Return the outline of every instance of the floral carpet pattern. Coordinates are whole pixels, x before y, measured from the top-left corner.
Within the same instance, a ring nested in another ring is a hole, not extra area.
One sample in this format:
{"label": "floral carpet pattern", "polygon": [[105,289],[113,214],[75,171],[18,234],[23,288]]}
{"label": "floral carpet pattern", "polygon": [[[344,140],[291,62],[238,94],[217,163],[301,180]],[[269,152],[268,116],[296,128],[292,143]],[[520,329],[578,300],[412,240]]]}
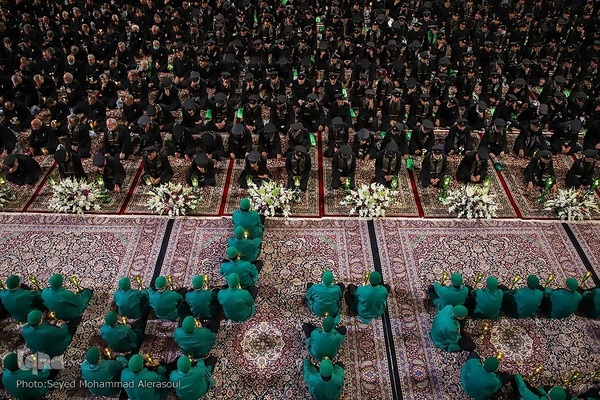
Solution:
{"label": "floral carpet pattern", "polygon": [[[551,272],[557,277],[552,287],[562,287],[565,279],[571,276],[580,280],[586,270],[560,223],[536,223],[488,221],[455,221],[381,220],[374,223],[384,277],[392,286],[393,295],[388,303],[397,357],[405,362],[399,363],[404,399],[448,399],[467,398],[460,386],[460,369],[467,357],[466,352],[448,354],[434,348],[428,335],[435,312],[425,294],[427,286],[440,278],[443,271],[462,273],[466,284],[472,284],[478,272],[496,275],[500,282],[510,285],[514,275],[538,274],[542,284]],[[566,371],[580,370],[586,375],[600,363],[600,339],[598,322],[577,316],[558,321],[543,317],[527,320],[511,320],[503,315],[499,321],[493,322],[489,332],[482,337],[483,321],[467,320],[466,331],[472,334],[482,357],[494,355],[499,349],[505,352],[505,358],[501,365],[503,371],[529,376],[536,365],[542,365],[545,369],[539,378],[540,384],[561,383]],[[597,226],[588,229],[598,230]]]}
{"label": "floral carpet pattern", "polygon": [[[0,266],[3,281],[9,274],[17,274],[26,284],[29,276],[36,276],[42,287],[46,287],[49,277],[56,272],[65,275],[65,286],[74,289],[68,278],[76,275],[82,287],[89,287],[95,291],[71,342],[64,355],[65,369],[59,373],[57,380],[66,384],[80,381],[80,363],[89,347],[93,345],[104,347],[98,332],[109,309],[119,277],[140,275],[146,284],[150,283],[167,224],[165,219],[142,217],[87,217],[17,214],[0,214]],[[0,340],[0,354],[11,350],[26,350],[16,324],[12,322],[2,324],[2,336]],[[54,390],[51,399],[89,398],[89,394],[85,391]]]}
{"label": "floral carpet pattern", "polygon": [[[267,219],[261,257],[264,263],[257,286],[256,313],[251,319],[243,323],[229,324],[223,321],[212,354],[220,360],[213,375],[216,386],[206,397],[210,399],[300,399],[308,398],[309,394],[302,382],[301,361],[308,356],[301,326],[303,322],[320,323],[319,319],[314,317],[303,302],[306,282],[318,282],[324,268],[333,269],[337,281],[360,283],[366,268],[373,268],[366,223],[349,220],[292,220],[286,221]],[[225,253],[227,238],[231,236],[232,226],[229,218],[184,220],[175,221],[161,274],[172,274],[175,284],[188,286],[193,274],[209,273],[211,286],[220,286],[225,282],[218,273],[219,264]],[[374,321],[369,326],[361,325],[355,317],[348,317],[345,308],[342,323],[349,331],[338,358],[347,366],[343,399],[391,398],[390,377],[385,354],[382,320]],[[169,345],[164,353],[156,355],[170,361],[181,355]],[[162,340],[158,345],[148,344],[147,348],[162,348]]]}

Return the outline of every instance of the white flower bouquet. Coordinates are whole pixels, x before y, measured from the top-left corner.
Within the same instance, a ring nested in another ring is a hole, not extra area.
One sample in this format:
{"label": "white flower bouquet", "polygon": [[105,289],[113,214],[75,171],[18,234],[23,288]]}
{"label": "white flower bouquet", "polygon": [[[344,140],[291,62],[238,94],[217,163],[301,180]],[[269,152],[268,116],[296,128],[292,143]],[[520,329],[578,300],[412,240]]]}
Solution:
{"label": "white flower bouquet", "polygon": [[364,184],[354,190],[349,191],[340,202],[341,205],[351,206],[350,215],[356,214],[360,217],[365,218],[370,218],[385,217],[386,211],[395,201],[397,191],[378,183]]}
{"label": "white flower bouquet", "polygon": [[561,220],[578,220],[591,219],[593,213],[599,213],[598,203],[597,205],[596,197],[593,192],[587,192],[573,188],[568,189],[559,189],[556,197],[552,199],[548,200],[544,203],[545,210],[550,211],[554,211]]}
{"label": "white flower bouquet", "polygon": [[16,195],[6,183],[4,176],[0,176],[0,209],[4,207],[4,205],[15,200],[16,199]]}
{"label": "white flower bouquet", "polygon": [[294,196],[294,190],[288,189],[276,182],[272,181],[263,181],[260,187],[253,183],[248,184],[247,194],[252,206],[260,215],[267,216],[274,216],[278,213],[282,214],[285,219],[291,215],[290,209]]}
{"label": "white flower bouquet", "polygon": [[97,183],[90,183],[83,179],[79,180],[73,179],[63,179],[56,182],[52,180],[50,182],[52,192],[52,196],[49,203],[48,208],[52,211],[60,213],[75,213],[82,216],[86,211],[97,211],[101,209],[100,205],[105,197],[103,190]]}
{"label": "white flower bouquet", "polygon": [[160,215],[166,214],[170,217],[185,216],[188,212],[196,210],[201,201],[201,197],[194,193],[193,188],[185,187],[179,183],[168,182],[169,183],[149,188],[147,193],[149,197],[147,204],[149,210]]}
{"label": "white flower bouquet", "polygon": [[478,185],[466,184],[455,190],[451,190],[445,198],[441,200],[443,205],[449,206],[448,210],[452,213],[457,213],[457,218],[466,217],[467,219],[480,218],[484,218],[489,219],[496,216],[498,207],[494,196],[489,193],[490,188],[490,184]]}

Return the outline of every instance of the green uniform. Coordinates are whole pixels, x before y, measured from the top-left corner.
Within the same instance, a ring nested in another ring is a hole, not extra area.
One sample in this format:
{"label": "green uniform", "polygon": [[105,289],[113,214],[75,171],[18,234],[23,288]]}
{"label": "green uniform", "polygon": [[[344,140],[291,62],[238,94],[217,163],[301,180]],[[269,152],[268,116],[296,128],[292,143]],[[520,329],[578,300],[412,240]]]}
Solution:
{"label": "green uniform", "polygon": [[257,238],[262,238],[264,230],[264,227],[261,221],[260,216],[257,211],[253,210],[241,211],[243,210],[239,209],[233,212],[232,218],[234,226],[234,229],[239,226],[243,227],[248,233],[248,237],[252,239]]}
{"label": "green uniform", "polygon": [[254,300],[248,291],[243,289],[234,288],[221,289],[218,294],[218,300],[222,307],[226,318],[236,322],[241,322],[245,321],[253,316],[255,312]]}
{"label": "green uniform", "polygon": [[213,290],[195,289],[195,290],[188,292],[185,297],[193,316],[200,319],[212,319],[215,315],[217,311],[218,305],[217,293]]}
{"label": "green uniform", "polygon": [[554,290],[550,288],[546,288],[544,294],[550,306],[550,318],[560,319],[569,317],[576,311],[583,296],[578,292],[574,292],[564,289],[558,289]]}
{"label": "green uniform", "polygon": [[177,370],[172,371],[170,375],[170,382],[174,382],[175,389],[178,399],[183,400],[197,400],[203,396],[213,387],[215,382],[211,377],[212,372],[210,367],[206,367],[203,360],[198,360],[197,365],[189,370],[187,373]]}
{"label": "green uniform", "polygon": [[139,347],[144,338],[144,334],[142,330],[131,327],[131,326],[118,323],[112,326],[105,323],[100,327],[100,333],[103,340],[107,343],[108,347],[117,352],[126,353],[132,352]]}
{"label": "green uniform", "polygon": [[138,319],[149,311],[148,294],[146,290],[137,290],[133,289],[125,290],[117,289],[114,293],[114,300],[118,308],[118,315],[125,316],[131,319]]}
{"label": "green uniform", "polygon": [[29,387],[26,383],[31,382],[30,386],[34,386],[34,382],[47,384],[49,380],[50,370],[48,369],[36,370],[37,371],[26,369],[17,369],[16,371],[12,371],[5,369],[2,376],[2,383],[9,394],[13,397],[19,400],[37,400],[42,399],[44,395],[48,392],[49,386],[43,385],[40,387]]}
{"label": "green uniform", "polygon": [[236,259],[228,262],[223,262],[220,267],[219,273],[227,280],[228,276],[232,273],[236,273],[239,275],[242,288],[247,288],[254,285],[258,279],[259,274],[257,269],[255,265],[250,262],[240,259]]}
{"label": "green uniform", "polygon": [[543,297],[543,292],[538,289],[532,289],[528,287],[524,287],[519,289],[509,291],[505,293],[505,301],[507,305],[507,314],[514,318],[531,318],[536,314],[541,304]]}
{"label": "green uniform", "polygon": [[52,325],[47,322],[42,322],[41,324],[34,326],[28,324],[22,327],[22,335],[28,347],[33,353],[38,352],[47,354],[51,358],[62,355],[70,343],[72,338],[67,325],[63,323],[60,327]]}
{"label": "green uniform", "polygon": [[127,359],[122,356],[117,356],[115,360],[103,360],[96,364],[91,364],[87,361],[84,361],[81,367],[82,378],[87,382],[88,390],[93,394],[97,396],[104,396],[115,397],[121,392],[120,378],[122,370],[127,366]]}
{"label": "green uniform", "polygon": [[306,343],[308,351],[314,359],[320,360],[326,355],[331,361],[337,354],[339,349],[346,336],[341,334],[335,329],[330,332],[325,332],[322,328],[318,328],[311,331],[311,336],[307,339]]}
{"label": "green uniform", "polygon": [[328,285],[321,283],[312,285],[307,291],[306,296],[308,306],[315,315],[320,316],[324,316],[325,312],[328,312],[332,317],[336,317],[338,315],[343,294],[341,289],[338,285],[332,284]]}
{"label": "green uniform", "polygon": [[472,292],[472,296],[475,303],[475,309],[473,313],[473,317],[479,319],[490,319],[497,320],[500,316],[500,312],[504,295],[503,291],[499,289],[491,290],[488,287],[483,289],[475,290]]}
{"label": "green uniform", "polygon": [[448,305],[438,312],[433,321],[430,333],[430,337],[436,347],[448,352],[453,352],[461,350],[458,343],[461,337],[460,332],[460,324],[453,314],[453,306]]}
{"label": "green uniform", "polygon": [[257,260],[260,254],[261,239],[257,238],[253,239],[247,238],[239,238],[233,237],[228,239],[228,247],[235,247],[238,251],[240,259],[246,261],[253,262]]}
{"label": "green uniform", "polygon": [[433,284],[436,297],[435,294],[432,298],[433,303],[438,311],[444,308],[445,306],[450,305],[454,306],[459,305],[464,305],[468,295],[469,291],[467,287],[462,285],[459,287],[451,286],[447,286],[441,285],[438,281]]}
{"label": "green uniform", "polygon": [[498,376],[493,372],[488,372],[484,367],[478,358],[471,358],[465,363],[461,369],[461,379],[463,390],[470,396],[476,400],[485,400],[490,398],[501,389],[502,383]]}
{"label": "green uniform", "polygon": [[541,387],[532,389],[529,388],[525,382],[520,374],[515,374],[515,380],[517,389],[520,400],[544,400],[548,399],[548,394],[545,389]]}
{"label": "green uniform", "polygon": [[580,309],[587,317],[592,318],[600,318],[600,288],[593,288],[595,289],[585,291],[582,296],[582,300],[580,304]]}
{"label": "green uniform", "polygon": [[182,295],[177,292],[170,290],[165,290],[161,291],[150,288],[148,289],[149,297],[149,302],[157,317],[160,319],[172,321],[176,321],[180,318],[179,311],[180,303],[183,299]]}
{"label": "green uniform", "polygon": [[42,291],[42,298],[46,307],[50,310],[55,312],[56,318],[67,321],[73,320],[81,316],[85,310],[92,296],[92,291],[88,289],[84,289],[82,292],[76,293],[63,287],[57,288],[47,288]]}
{"label": "green uniform", "polygon": [[368,324],[372,319],[381,317],[385,310],[389,294],[386,288],[381,285],[365,285],[357,288],[354,294],[354,302],[355,312],[363,323]]}
{"label": "green uniform", "polygon": [[339,399],[344,383],[344,369],[338,365],[333,365],[333,373],[330,380],[323,380],[319,370],[315,366],[311,364],[309,360],[304,360],[303,371],[304,379],[311,395],[314,400],[335,400]]}
{"label": "green uniform", "polygon": [[207,356],[213,347],[216,340],[216,334],[207,328],[196,328],[190,333],[185,332],[182,327],[175,329],[174,336],[174,340],[180,348],[183,354],[195,359],[203,358]]}
{"label": "green uniform", "polygon": [[1,291],[0,296],[2,303],[6,309],[11,315],[14,320],[18,322],[27,322],[27,317],[30,311],[37,308],[36,306],[42,304],[41,301],[40,291],[38,290],[33,291],[27,290],[18,287],[14,289],[6,289]]}
{"label": "green uniform", "polygon": [[121,376],[121,381],[128,396],[129,400],[158,400],[166,396],[168,393],[167,385],[168,377],[164,366],[159,366],[156,371],[151,371],[146,368],[141,369],[139,372],[134,372],[127,368],[123,369]]}

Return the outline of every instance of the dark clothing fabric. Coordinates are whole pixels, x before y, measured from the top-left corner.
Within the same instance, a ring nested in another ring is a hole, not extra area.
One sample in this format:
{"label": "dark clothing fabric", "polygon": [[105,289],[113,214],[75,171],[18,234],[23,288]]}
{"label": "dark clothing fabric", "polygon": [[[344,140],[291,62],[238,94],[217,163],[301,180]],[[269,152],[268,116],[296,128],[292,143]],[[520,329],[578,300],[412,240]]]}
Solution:
{"label": "dark clothing fabric", "polygon": [[457,176],[457,180],[461,182],[467,183],[471,183],[471,177],[477,176],[481,177],[477,183],[483,183],[487,175],[488,164],[488,160],[482,161],[478,161],[476,155],[477,157],[477,153],[475,150],[474,152],[468,153],[461,161],[458,167]]}
{"label": "dark clothing fabric", "polygon": [[24,184],[32,185],[39,179],[42,173],[41,167],[37,161],[29,156],[18,154],[16,158],[18,165],[16,171],[6,173],[6,179],[10,182],[17,185],[26,185]]}

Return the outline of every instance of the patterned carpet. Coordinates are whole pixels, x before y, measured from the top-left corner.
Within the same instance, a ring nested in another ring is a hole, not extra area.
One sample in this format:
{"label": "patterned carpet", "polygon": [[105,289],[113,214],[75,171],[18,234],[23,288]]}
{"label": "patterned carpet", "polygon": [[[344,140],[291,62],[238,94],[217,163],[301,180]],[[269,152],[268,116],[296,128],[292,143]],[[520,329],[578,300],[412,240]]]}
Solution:
{"label": "patterned carpet", "polygon": [[[561,286],[565,278],[571,276],[581,279],[586,270],[560,223],[535,223],[488,221],[465,222],[453,221],[380,220],[375,223],[375,228],[384,277],[392,284],[394,295],[389,304],[395,347],[400,366],[400,372],[404,399],[449,399],[466,398],[459,384],[460,368],[466,359],[467,353],[447,354],[433,347],[428,335],[434,314],[433,306],[426,300],[426,286],[439,279],[443,271],[463,273],[466,283],[472,283],[478,271],[496,275],[500,281],[509,284],[515,275],[539,274],[542,283],[551,272],[557,277],[554,285]],[[561,383],[564,374],[576,369],[588,374],[600,364],[600,322],[576,316],[563,321],[554,321],[543,318],[527,320],[512,320],[503,316],[485,337],[480,337],[483,322],[468,320],[466,330],[474,335],[481,356],[491,356],[501,349],[506,353],[501,370],[528,376],[536,365],[543,365],[545,369],[540,378],[542,384]],[[590,225],[586,228],[597,236],[599,227]]]}
{"label": "patterned carpet", "polygon": [[[120,277],[141,275],[146,284],[150,283],[167,223],[166,219],[142,217],[127,218],[121,217],[82,217],[18,214],[1,214],[0,219],[0,266],[4,281],[9,274],[18,274],[24,281],[30,276],[36,276],[44,288],[53,273],[62,273],[65,277],[78,276],[81,286],[93,288],[94,294],[74,337],[64,356],[66,368],[58,376],[58,382],[77,382],[80,376],[79,364],[92,344],[103,346],[99,334],[99,329],[112,301],[112,294]],[[0,353],[17,349],[22,350],[26,348],[15,323],[3,323],[0,341]],[[56,391],[52,393],[52,399],[88,398],[88,392]],[[72,288],[71,283],[64,283],[67,287]]]}

